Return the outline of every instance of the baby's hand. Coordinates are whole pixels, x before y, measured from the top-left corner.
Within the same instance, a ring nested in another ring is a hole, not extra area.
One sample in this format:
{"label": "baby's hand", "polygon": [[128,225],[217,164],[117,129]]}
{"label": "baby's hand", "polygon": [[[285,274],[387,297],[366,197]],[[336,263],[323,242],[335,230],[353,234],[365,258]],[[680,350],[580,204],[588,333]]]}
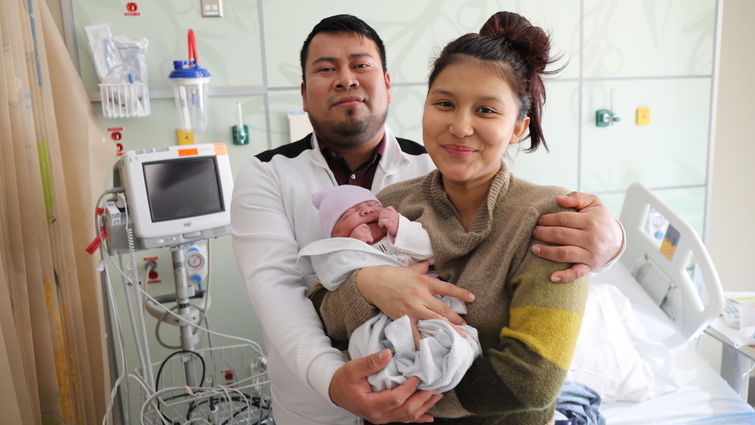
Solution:
{"label": "baby's hand", "polygon": [[372,244],[373,242],[372,232],[370,228],[366,223],[362,223],[354,228],[349,236],[352,238],[360,240],[368,244]]}
{"label": "baby's hand", "polygon": [[390,206],[383,208],[379,216],[378,223],[379,226],[385,229],[392,238],[395,238],[398,230],[399,220],[399,216],[396,210],[393,207]]}

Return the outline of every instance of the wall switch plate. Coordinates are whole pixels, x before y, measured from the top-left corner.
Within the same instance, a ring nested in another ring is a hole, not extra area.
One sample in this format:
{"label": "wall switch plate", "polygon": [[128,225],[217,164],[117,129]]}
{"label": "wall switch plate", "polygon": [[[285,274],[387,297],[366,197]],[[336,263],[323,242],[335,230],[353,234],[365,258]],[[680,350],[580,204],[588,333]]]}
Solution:
{"label": "wall switch plate", "polygon": [[645,126],[650,124],[650,107],[640,107],[636,109],[636,126]]}
{"label": "wall switch plate", "polygon": [[619,116],[614,112],[610,110],[606,109],[600,109],[596,111],[596,127],[607,127],[612,125],[620,121]]}
{"label": "wall switch plate", "polygon": [[222,0],[200,0],[201,4],[201,13],[202,17],[222,17],[223,13]]}

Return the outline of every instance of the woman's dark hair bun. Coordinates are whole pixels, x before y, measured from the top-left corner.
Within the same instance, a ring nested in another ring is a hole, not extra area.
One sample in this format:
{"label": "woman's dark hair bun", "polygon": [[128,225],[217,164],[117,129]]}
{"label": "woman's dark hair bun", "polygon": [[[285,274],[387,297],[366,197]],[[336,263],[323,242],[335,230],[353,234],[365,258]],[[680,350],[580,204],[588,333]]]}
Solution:
{"label": "woman's dark hair bun", "polygon": [[502,44],[508,43],[512,49],[518,52],[523,62],[529,65],[529,74],[539,74],[543,73],[547,65],[552,61],[549,55],[550,49],[549,37],[542,28],[532,25],[528,19],[516,13],[501,11],[491,16],[480,30],[479,35],[487,37],[501,39]]}

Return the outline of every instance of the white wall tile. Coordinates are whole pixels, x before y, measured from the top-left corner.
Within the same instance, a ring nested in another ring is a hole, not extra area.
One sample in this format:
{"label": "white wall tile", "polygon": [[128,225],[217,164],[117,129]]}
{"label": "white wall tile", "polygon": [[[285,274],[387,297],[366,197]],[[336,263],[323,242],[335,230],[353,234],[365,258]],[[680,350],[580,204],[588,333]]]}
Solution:
{"label": "white wall tile", "polygon": [[[562,77],[578,76],[579,10],[578,4],[554,0],[522,1],[500,1],[486,0],[409,2],[402,0],[389,0],[380,2],[380,8],[371,3],[342,0],[323,2],[309,2],[266,0],[263,4],[265,21],[285,24],[265,25],[265,37],[267,44],[269,82],[271,86],[298,86],[301,81],[301,72],[299,62],[299,52],[308,33],[322,18],[341,13],[353,14],[363,19],[379,33],[386,46],[388,68],[394,82],[425,82],[433,59],[437,56],[446,43],[465,33],[478,31],[487,18],[499,10],[519,11],[536,25],[540,25],[553,35],[553,53],[563,53],[563,60],[556,65],[568,63],[567,69],[562,73]],[[298,11],[294,14],[290,13],[293,7]]]}
{"label": "white wall tile", "polygon": [[[651,189],[656,196],[690,225],[702,237],[704,224],[705,204],[705,187],[690,187],[688,188],[664,189]],[[600,194],[600,198],[609,209],[616,217],[620,217],[624,199],[624,192],[618,193]]]}
{"label": "white wall tile", "polygon": [[584,53],[584,77],[679,75],[708,75],[712,74],[714,33],[716,8],[716,0],[664,0],[642,1],[608,0],[584,0],[585,10],[584,33],[585,40]]}
{"label": "white wall tile", "polygon": [[[692,79],[616,81],[585,83],[583,87],[582,126],[582,188],[587,191],[622,190],[635,181],[651,187],[704,184],[706,177],[709,119],[711,89],[709,78],[690,78]],[[621,117],[621,122],[609,127],[600,128],[595,125],[595,110],[611,107],[611,92],[613,92],[613,110]],[[635,126],[635,111],[637,107],[650,107],[650,126]]]}
{"label": "white wall tile", "polygon": [[516,175],[538,184],[562,186],[575,191],[578,187],[578,141],[579,121],[577,117],[579,88],[578,82],[552,82],[546,84],[547,99],[543,116],[543,122],[542,127],[550,152],[546,151],[542,146],[532,154],[521,151],[529,147],[529,140],[523,141],[519,146],[513,145],[508,149],[507,162]]}
{"label": "white wall tile", "polygon": [[423,143],[422,130],[422,116],[427,89],[427,85],[420,85],[416,86],[393,86],[393,100],[389,108],[388,116],[386,122],[396,136],[409,139],[421,144]]}

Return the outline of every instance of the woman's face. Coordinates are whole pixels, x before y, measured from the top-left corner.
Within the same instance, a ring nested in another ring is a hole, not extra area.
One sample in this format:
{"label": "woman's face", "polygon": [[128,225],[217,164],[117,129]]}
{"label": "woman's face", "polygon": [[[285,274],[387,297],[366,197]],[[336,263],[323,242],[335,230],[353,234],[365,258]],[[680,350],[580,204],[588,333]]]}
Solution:
{"label": "woman's face", "polygon": [[443,176],[444,182],[467,186],[490,181],[500,169],[504,153],[509,144],[518,143],[529,125],[529,117],[519,120],[519,101],[506,80],[497,74],[492,65],[470,58],[458,63],[447,66],[436,78],[429,90],[425,103],[423,119],[423,134],[424,144],[433,161]]}

